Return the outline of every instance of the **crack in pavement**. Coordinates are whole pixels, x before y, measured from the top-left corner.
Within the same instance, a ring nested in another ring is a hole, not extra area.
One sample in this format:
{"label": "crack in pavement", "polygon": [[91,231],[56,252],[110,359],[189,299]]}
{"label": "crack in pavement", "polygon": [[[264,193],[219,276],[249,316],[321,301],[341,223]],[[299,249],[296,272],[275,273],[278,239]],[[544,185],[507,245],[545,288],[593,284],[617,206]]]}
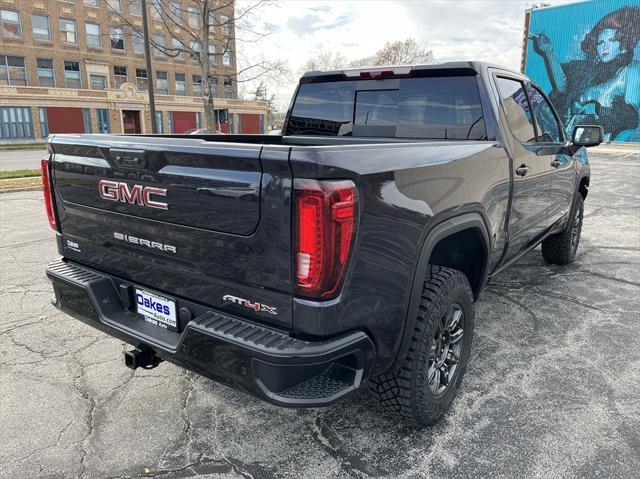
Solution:
{"label": "crack in pavement", "polygon": [[67,423],[59,433],[56,439],[53,443],[43,447],[37,448],[32,451],[25,456],[21,457],[6,464],[4,466],[0,465],[0,472],[1,472],[11,466],[19,464],[23,462],[38,453],[52,448],[58,446],[64,434],[75,420],[77,416],[73,416],[71,420]]}
{"label": "crack in pavement", "polygon": [[313,421],[308,421],[307,425],[311,431],[313,438],[326,453],[331,457],[337,461],[341,468],[349,475],[356,478],[379,477],[387,475],[390,473],[375,466],[368,464],[364,461],[356,456],[345,451],[345,446],[329,425],[323,422],[322,417],[322,413],[316,413],[315,417]]}
{"label": "crack in pavement", "polygon": [[[0,401],[9,398],[10,415],[0,416],[0,432],[13,431],[0,441],[0,476],[111,477],[117,478],[227,476],[242,478],[287,477],[398,477],[452,476],[459,477],[519,477],[557,473],[569,477],[585,477],[597,470],[610,477],[635,477],[640,466],[636,452],[640,450],[638,410],[639,324],[633,297],[639,285],[636,273],[640,249],[634,232],[617,222],[632,219],[636,208],[607,204],[608,189],[618,187],[617,173],[604,160],[599,174],[613,178],[591,189],[586,214],[598,228],[587,225],[576,264],[562,268],[544,264],[536,250],[492,281],[478,305],[474,344],[467,374],[453,407],[436,426],[420,431],[405,429],[367,405],[339,404],[320,410],[293,414],[228,391],[184,370],[167,368],[176,374],[124,373],[115,358],[122,353],[111,338],[60,313],[54,317],[47,296],[51,290],[42,269],[55,253],[52,240],[44,238],[13,246],[20,236],[32,240],[47,224],[15,220],[15,232],[0,235],[0,288],[3,314],[0,321],[1,364],[4,383],[0,391]],[[24,394],[21,378],[40,395],[52,388],[51,409],[19,403]],[[37,441],[19,436],[21,424],[34,417],[44,436]],[[138,420],[144,429],[139,437],[154,436],[144,445],[129,434]],[[25,193],[15,205],[42,208]],[[151,412],[145,399],[156,400],[163,408]],[[582,473],[580,463],[599,467]],[[57,465],[46,463],[56,455]]]}

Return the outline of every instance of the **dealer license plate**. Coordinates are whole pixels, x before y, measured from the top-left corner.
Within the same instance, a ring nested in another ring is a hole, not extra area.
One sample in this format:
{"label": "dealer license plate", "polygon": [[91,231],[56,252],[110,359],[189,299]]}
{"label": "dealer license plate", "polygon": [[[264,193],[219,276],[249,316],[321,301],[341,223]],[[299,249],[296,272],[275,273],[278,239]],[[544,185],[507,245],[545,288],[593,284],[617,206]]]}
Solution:
{"label": "dealer license plate", "polygon": [[135,289],[135,297],[137,308],[137,312],[143,316],[146,321],[161,327],[177,330],[176,310],[175,301],[148,291],[140,289]]}

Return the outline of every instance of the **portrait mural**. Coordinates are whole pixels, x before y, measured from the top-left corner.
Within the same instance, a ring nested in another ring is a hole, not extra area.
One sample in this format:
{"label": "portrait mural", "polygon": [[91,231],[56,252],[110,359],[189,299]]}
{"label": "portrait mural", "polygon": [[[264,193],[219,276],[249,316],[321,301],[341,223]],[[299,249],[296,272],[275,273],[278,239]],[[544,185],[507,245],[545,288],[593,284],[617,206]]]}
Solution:
{"label": "portrait mural", "polygon": [[569,135],[575,125],[584,124],[602,125],[605,133],[605,141],[630,142],[640,142],[640,0],[596,0],[561,6],[536,9],[531,11],[525,69],[526,74],[539,84],[552,101]]}

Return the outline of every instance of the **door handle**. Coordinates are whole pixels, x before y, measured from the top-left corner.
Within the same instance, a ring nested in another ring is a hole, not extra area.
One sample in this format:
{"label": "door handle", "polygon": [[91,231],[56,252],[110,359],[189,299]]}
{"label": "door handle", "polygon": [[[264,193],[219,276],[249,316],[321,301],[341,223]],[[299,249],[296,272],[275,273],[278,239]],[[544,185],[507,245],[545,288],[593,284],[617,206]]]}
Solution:
{"label": "door handle", "polygon": [[528,173],[529,169],[529,168],[527,165],[523,164],[519,167],[518,168],[517,167],[515,171],[517,175],[522,177],[526,175]]}
{"label": "door handle", "polygon": [[551,162],[551,166],[555,168],[559,168],[561,166],[562,162],[560,160],[556,159]]}

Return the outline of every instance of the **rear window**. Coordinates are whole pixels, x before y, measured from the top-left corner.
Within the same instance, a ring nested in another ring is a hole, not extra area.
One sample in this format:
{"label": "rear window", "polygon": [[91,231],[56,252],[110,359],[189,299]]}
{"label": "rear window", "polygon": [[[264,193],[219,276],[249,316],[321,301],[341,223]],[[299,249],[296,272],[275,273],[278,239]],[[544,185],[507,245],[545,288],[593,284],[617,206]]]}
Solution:
{"label": "rear window", "polygon": [[301,84],[295,100],[287,131],[287,135],[306,135],[407,138],[431,139],[486,140],[486,133],[476,78],[472,76],[449,77],[408,78],[396,80],[390,88],[376,88],[376,81],[348,81]]}

